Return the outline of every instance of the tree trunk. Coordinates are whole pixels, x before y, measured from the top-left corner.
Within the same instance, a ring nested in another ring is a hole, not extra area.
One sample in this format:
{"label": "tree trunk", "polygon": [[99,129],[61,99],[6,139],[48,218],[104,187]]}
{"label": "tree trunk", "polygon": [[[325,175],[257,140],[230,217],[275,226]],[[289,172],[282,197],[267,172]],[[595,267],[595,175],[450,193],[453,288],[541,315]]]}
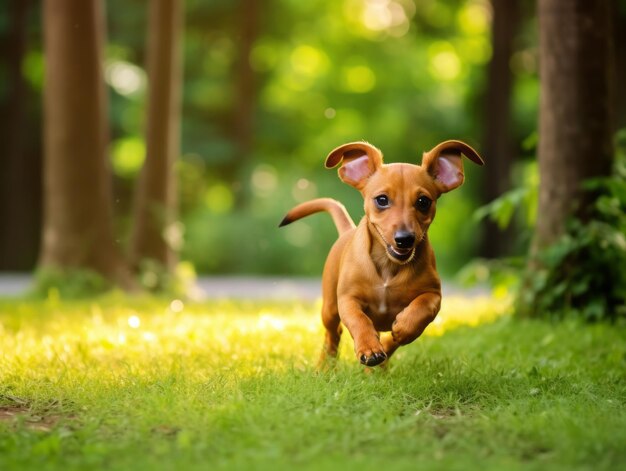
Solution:
{"label": "tree trunk", "polygon": [[[251,65],[250,56],[259,31],[259,22],[261,10],[261,0],[239,0],[239,39],[237,60],[234,67],[235,87],[235,101],[232,130],[233,134],[233,140],[236,146],[235,157],[226,170],[229,178],[235,182],[239,176],[240,170],[249,162],[254,143],[255,121],[255,103],[257,94],[256,81],[256,74]],[[240,208],[246,205],[246,196],[241,185],[235,185],[235,206]]]}
{"label": "tree trunk", "polygon": [[0,141],[3,147],[0,157],[0,219],[3,223],[0,233],[0,270],[31,270],[36,261],[37,248],[39,244],[41,201],[40,180],[41,152],[39,139],[30,138],[27,145],[26,137],[32,129],[32,123],[27,123],[27,106],[30,95],[27,84],[22,73],[22,67],[27,48],[28,14],[31,8],[30,0],[12,0],[8,3],[9,27],[6,35],[3,39],[0,54],[6,73],[6,87],[0,108]]}
{"label": "tree trunk", "polygon": [[[492,0],[493,13],[492,32],[493,55],[489,66],[485,102],[485,133],[483,141],[483,154],[487,163],[485,167],[485,183],[483,187],[483,200],[489,202],[500,196],[511,188],[511,175],[515,154],[511,133],[511,107],[512,73],[509,65],[513,49],[513,43],[518,27],[520,10],[517,0]],[[486,220],[485,231],[481,252],[485,258],[496,258],[510,253],[513,229],[511,225],[506,231],[501,230],[494,221]]]}
{"label": "tree trunk", "polygon": [[255,73],[251,66],[250,59],[251,52],[258,34],[258,26],[260,9],[259,0],[242,0],[239,17],[241,21],[240,26],[240,38],[238,60],[236,65],[235,76],[237,87],[235,122],[235,131],[240,155],[245,159],[251,150],[254,131],[254,104],[256,95],[255,78]]}
{"label": "tree trunk", "polygon": [[157,262],[167,269],[171,269],[176,263],[176,250],[180,235],[175,224],[177,213],[175,162],[179,152],[180,130],[180,89],[181,83],[180,40],[182,25],[182,5],[180,0],[152,0],[150,4],[150,13],[148,37],[148,76],[149,84],[146,138],[147,144],[146,159],[139,178],[135,202],[135,224],[131,241],[131,262],[136,269],[142,260],[150,259]]}
{"label": "tree trunk", "polygon": [[602,0],[538,0],[541,93],[539,117],[539,141],[538,154],[540,179],[538,219],[533,242],[535,252],[556,242],[564,232],[567,217],[575,215],[584,219],[586,207],[590,204],[589,195],[582,195],[581,183],[588,178],[610,175],[612,162],[611,89],[611,40],[610,3]]}
{"label": "tree trunk", "polygon": [[621,84],[615,87],[615,124],[618,129],[626,127],[626,85],[626,46],[626,3],[619,0],[613,0],[613,12],[614,54],[614,75],[613,84]]}
{"label": "tree trunk", "polygon": [[111,281],[127,285],[129,281],[125,267],[113,238],[111,199],[111,180],[107,157],[108,133],[106,129],[106,108],[105,91],[101,68],[101,53],[104,31],[104,17],[100,0],[56,0],[44,2],[44,37],[46,68],[44,91],[44,222],[40,266],[44,268],[79,269],[95,270]]}

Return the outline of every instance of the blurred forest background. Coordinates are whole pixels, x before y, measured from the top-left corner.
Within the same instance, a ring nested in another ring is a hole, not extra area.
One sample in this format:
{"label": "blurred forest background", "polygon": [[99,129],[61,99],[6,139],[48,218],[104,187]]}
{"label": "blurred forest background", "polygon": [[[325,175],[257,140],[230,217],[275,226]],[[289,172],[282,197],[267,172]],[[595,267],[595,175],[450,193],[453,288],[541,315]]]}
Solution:
{"label": "blurred forest background", "polygon": [[[180,147],[176,150],[177,214],[164,230],[164,238],[182,261],[189,262],[198,273],[222,273],[320,275],[326,254],[337,233],[327,215],[313,217],[278,231],[277,224],[295,203],[325,195],[342,201],[356,221],[363,215],[360,194],[339,182],[334,171],[324,171],[322,163],[329,150],[347,141],[366,140],[383,150],[387,161],[419,162],[422,153],[444,139],[462,139],[476,147],[486,160],[485,168],[468,167],[465,186],[443,197],[430,235],[442,274],[449,277],[476,257],[492,258],[527,253],[536,214],[538,175],[536,160],[539,96],[538,63],[538,28],[535,2],[524,0],[186,0],[180,25]],[[0,271],[30,271],[36,266],[42,244],[43,97],[46,62],[43,43],[44,9],[41,1],[5,0],[0,8],[0,113],[2,140],[0,155]],[[149,46],[151,2],[136,0],[107,0],[98,14],[103,22],[102,72],[106,89],[107,158],[112,170],[112,196],[115,243],[125,252],[131,243],[135,195],[146,154]],[[625,127],[625,61],[617,59],[611,71],[616,84],[615,128]],[[626,50],[626,7],[619,1],[611,2],[616,57]],[[476,210],[512,188],[519,189],[486,210]],[[490,212],[496,221],[479,218]]]}

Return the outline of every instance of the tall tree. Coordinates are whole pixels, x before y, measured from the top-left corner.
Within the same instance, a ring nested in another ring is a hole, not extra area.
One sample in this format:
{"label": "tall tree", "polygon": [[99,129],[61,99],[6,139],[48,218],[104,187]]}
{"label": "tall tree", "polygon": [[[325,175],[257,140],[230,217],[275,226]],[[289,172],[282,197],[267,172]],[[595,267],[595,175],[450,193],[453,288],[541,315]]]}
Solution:
{"label": "tall tree", "polygon": [[240,0],[239,15],[240,20],[239,27],[240,38],[239,43],[239,51],[235,69],[236,89],[235,125],[234,129],[236,133],[235,137],[239,148],[239,154],[245,158],[252,148],[252,140],[254,133],[254,105],[256,94],[255,73],[251,65],[250,57],[253,47],[258,35],[260,8],[260,2],[256,0]]}
{"label": "tall tree", "polygon": [[[483,140],[483,153],[486,163],[483,190],[483,197],[486,202],[490,202],[510,189],[512,168],[515,158],[515,151],[511,130],[511,103],[513,76],[510,67],[510,61],[513,50],[515,36],[518,29],[520,10],[518,0],[492,0],[493,19],[492,24],[492,56],[488,69],[485,98],[485,130]],[[511,229],[504,232],[492,221],[487,219],[481,252],[484,257],[493,258],[507,254],[510,250]]]}
{"label": "tall tree", "polygon": [[42,247],[39,262],[41,267],[93,270],[116,283],[129,284],[128,272],[113,237],[111,198],[111,177],[107,157],[108,135],[106,123],[106,99],[101,64],[104,29],[102,2],[98,0],[55,0],[44,2],[44,45],[46,65],[44,91],[44,213]]}
{"label": "tall tree", "polygon": [[582,193],[582,181],[592,177],[610,175],[613,157],[612,140],[612,100],[611,95],[612,31],[610,17],[611,3],[601,0],[538,0],[541,94],[539,116],[539,138],[538,157],[541,182],[539,192],[539,216],[535,231],[533,245],[535,250],[554,244],[564,232],[566,219],[574,214],[584,219],[590,196]]}
{"label": "tall tree", "polygon": [[[614,84],[622,84],[626,83],[626,59],[625,55],[626,47],[626,2],[622,0],[613,0],[613,12],[614,54]],[[616,127],[621,128],[626,127],[626,87],[622,85],[614,87],[615,93],[615,101]]]}
{"label": "tall tree", "polygon": [[[583,181],[596,177],[611,176],[613,158],[612,139],[612,102],[611,91],[612,63],[610,2],[582,0],[538,0],[541,95],[539,113],[539,139],[538,154],[540,177],[538,217],[533,240],[527,278],[521,291],[518,308],[521,315],[539,316],[575,314],[587,319],[616,318],[617,306],[623,303],[622,273],[619,258],[624,258],[623,250],[617,250],[607,242],[615,237],[610,220],[599,224],[597,219],[607,217],[596,203],[601,194],[585,191]],[[586,224],[591,224],[592,231],[585,231]]]}
{"label": "tall tree", "polygon": [[148,41],[148,98],[146,139],[147,143],[146,158],[139,179],[135,202],[135,223],[131,241],[131,262],[136,269],[142,261],[147,259],[156,261],[170,270],[176,262],[176,255],[173,245],[178,237],[175,224],[177,213],[177,205],[175,163],[179,152],[180,132],[180,94],[181,80],[180,41],[182,30],[182,0],[154,0],[150,2]]}
{"label": "tall tree", "polygon": [[4,222],[0,235],[0,270],[28,270],[33,268],[39,242],[41,203],[40,179],[41,155],[41,141],[29,135],[39,126],[28,120],[28,108],[34,100],[23,73],[23,67],[28,45],[28,17],[32,10],[30,0],[10,0],[6,5],[7,28],[2,33],[0,55],[0,63],[5,72],[4,90],[0,93],[0,141],[3,147],[0,157],[0,220]]}
{"label": "tall tree", "polygon": [[[240,0],[237,13],[238,22],[237,27],[239,35],[237,56],[233,72],[235,79],[235,102],[233,110],[233,123],[232,127],[233,139],[236,147],[234,159],[227,168],[228,177],[236,181],[240,169],[245,168],[245,164],[249,161],[251,153],[253,149],[255,128],[255,108],[257,93],[256,74],[252,66],[250,57],[259,33],[259,25],[261,10],[261,0]],[[235,185],[235,206],[242,207],[246,202],[245,195],[240,185]]]}

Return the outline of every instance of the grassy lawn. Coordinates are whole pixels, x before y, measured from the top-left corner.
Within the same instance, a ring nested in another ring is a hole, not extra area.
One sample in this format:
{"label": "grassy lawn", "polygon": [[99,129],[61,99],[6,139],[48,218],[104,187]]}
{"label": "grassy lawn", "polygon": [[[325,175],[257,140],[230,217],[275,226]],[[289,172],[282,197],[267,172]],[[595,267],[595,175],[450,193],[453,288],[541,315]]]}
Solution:
{"label": "grassy lawn", "polygon": [[623,327],[514,320],[503,314],[503,303],[488,300],[446,299],[440,319],[423,338],[399,352],[388,369],[366,374],[353,356],[351,339],[346,335],[337,369],[319,374],[314,370],[322,339],[317,304],[229,302],[187,304],[174,300],[111,297],[90,301],[0,301],[0,470],[44,469],[313,469],[406,470],[624,469],[626,465],[626,331]]}

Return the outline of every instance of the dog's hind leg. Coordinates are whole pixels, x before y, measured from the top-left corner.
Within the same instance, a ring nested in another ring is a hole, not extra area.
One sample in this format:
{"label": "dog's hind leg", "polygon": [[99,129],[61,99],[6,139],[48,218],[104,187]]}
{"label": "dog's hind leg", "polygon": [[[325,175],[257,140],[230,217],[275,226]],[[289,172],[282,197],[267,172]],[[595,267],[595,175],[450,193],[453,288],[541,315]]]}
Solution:
{"label": "dog's hind leg", "polygon": [[336,305],[330,306],[325,303],[322,309],[322,321],[325,328],[325,333],[323,346],[320,358],[317,366],[321,369],[327,368],[333,360],[337,358],[339,345],[342,332],[342,328]]}

